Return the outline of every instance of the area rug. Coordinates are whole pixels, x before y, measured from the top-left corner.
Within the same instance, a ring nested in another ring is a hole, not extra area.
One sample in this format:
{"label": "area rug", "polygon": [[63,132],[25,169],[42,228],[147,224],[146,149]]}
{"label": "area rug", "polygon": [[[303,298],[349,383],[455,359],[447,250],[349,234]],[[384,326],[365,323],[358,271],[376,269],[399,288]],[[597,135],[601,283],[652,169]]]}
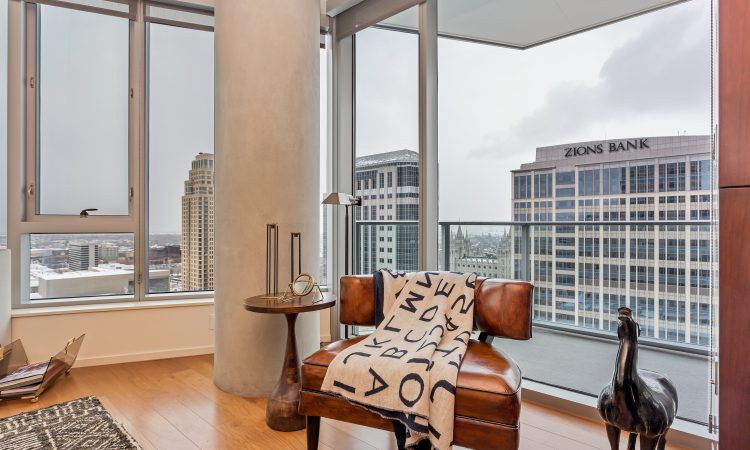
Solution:
{"label": "area rug", "polygon": [[85,449],[137,449],[141,448],[122,426],[107,411],[96,397],[85,397],[33,411],[16,415],[0,420],[0,449],[58,449],[62,450]]}

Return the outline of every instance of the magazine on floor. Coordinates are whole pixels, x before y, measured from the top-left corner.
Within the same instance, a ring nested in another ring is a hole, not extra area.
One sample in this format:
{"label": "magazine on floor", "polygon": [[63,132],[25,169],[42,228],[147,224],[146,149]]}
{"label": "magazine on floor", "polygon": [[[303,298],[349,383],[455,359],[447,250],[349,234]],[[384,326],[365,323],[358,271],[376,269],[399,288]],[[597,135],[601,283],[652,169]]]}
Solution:
{"label": "magazine on floor", "polygon": [[40,383],[49,365],[49,361],[45,361],[26,365],[19,368],[14,371],[0,380],[0,391]]}

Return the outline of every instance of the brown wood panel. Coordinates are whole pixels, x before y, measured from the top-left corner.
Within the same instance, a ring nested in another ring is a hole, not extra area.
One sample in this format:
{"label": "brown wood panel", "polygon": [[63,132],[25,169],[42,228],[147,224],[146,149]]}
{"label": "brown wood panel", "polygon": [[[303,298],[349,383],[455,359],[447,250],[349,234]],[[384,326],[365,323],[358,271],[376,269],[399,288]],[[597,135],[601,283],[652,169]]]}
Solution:
{"label": "brown wood panel", "polygon": [[719,5],[719,131],[720,138],[719,177],[719,187],[738,186],[750,186],[750,0],[720,0]]}
{"label": "brown wood panel", "polygon": [[747,345],[750,320],[750,218],[750,188],[720,189],[720,251],[719,284],[720,291],[719,314],[720,351],[719,428],[720,441],[722,448],[734,449],[745,448],[748,441],[746,428],[750,421],[750,409],[747,405],[750,400],[750,346]]}

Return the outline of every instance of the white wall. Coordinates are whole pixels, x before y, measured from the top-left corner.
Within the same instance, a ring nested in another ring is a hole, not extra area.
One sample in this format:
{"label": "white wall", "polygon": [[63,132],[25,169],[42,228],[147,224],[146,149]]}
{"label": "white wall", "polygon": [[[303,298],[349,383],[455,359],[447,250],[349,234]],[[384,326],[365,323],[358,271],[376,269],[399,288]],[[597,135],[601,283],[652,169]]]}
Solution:
{"label": "white wall", "polygon": [[77,367],[213,353],[214,340],[212,327],[213,305],[203,302],[185,306],[133,306],[119,305],[110,310],[56,312],[42,313],[30,310],[14,311],[12,322],[12,339],[22,339],[30,361],[39,361],[48,358],[58,352],[70,338],[87,333],[76,363]]}

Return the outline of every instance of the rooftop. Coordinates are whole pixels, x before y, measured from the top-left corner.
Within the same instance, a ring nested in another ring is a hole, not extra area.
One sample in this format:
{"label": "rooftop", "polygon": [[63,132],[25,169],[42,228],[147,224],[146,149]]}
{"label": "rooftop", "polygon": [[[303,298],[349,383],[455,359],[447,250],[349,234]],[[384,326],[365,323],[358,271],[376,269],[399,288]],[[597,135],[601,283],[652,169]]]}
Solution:
{"label": "rooftop", "polygon": [[678,136],[639,136],[579,142],[540,147],[536,148],[536,157],[534,162],[522,164],[520,170],[547,169],[555,167],[566,168],[588,164],[611,163],[619,163],[638,160],[675,157],[683,158],[687,155],[705,155],[710,153],[711,145],[711,135],[680,135]]}
{"label": "rooftop", "polygon": [[414,151],[405,149],[388,152],[365,156],[357,157],[356,160],[355,165],[357,169],[372,168],[387,165],[391,165],[399,163],[410,163],[419,164],[419,154]]}

